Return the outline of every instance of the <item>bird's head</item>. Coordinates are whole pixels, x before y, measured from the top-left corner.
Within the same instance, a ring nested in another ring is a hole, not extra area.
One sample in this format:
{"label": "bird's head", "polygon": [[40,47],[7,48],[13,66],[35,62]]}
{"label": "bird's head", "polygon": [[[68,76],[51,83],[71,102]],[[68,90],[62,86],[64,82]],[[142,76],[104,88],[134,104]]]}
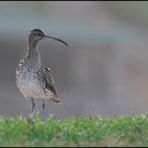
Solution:
{"label": "bird's head", "polygon": [[30,42],[34,42],[32,41],[38,42],[40,40],[47,38],[53,39],[57,41],[61,42],[67,46],[69,45],[64,41],[60,39],[53,37],[45,35],[44,32],[39,29],[33,29],[31,32],[30,30],[29,37]]}

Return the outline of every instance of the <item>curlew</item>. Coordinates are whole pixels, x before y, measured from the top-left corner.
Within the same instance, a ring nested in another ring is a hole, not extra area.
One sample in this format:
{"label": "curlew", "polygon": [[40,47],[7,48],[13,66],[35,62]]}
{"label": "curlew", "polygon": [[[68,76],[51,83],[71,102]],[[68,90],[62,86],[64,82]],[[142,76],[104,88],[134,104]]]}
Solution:
{"label": "curlew", "polygon": [[50,68],[43,67],[41,64],[40,54],[39,53],[38,48],[38,44],[40,40],[47,38],[53,39],[57,41],[59,41],[63,43],[67,46],[68,46],[68,44],[62,40],[57,38],[45,35],[40,29],[34,29],[29,33],[28,37],[27,48],[27,52],[24,58],[20,60],[16,70],[16,85],[19,90],[24,96],[27,99],[25,100],[31,99],[32,105],[32,112],[34,111],[35,107],[35,102],[34,100],[42,99],[43,101],[42,108],[45,109],[45,100],[48,100],[56,102],[54,103],[59,103],[61,102],[57,94],[57,91],[55,85],[53,76],[51,71]]}

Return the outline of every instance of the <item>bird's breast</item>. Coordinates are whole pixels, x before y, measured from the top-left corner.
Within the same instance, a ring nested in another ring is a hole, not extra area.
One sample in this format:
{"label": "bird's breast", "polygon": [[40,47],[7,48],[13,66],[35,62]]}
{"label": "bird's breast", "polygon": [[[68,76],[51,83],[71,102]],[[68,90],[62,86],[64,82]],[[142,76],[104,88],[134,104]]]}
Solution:
{"label": "bird's breast", "polygon": [[46,88],[44,82],[43,82],[44,80],[40,77],[42,77],[41,73],[40,76],[38,73],[40,72],[35,69],[31,69],[27,67],[26,69],[26,67],[22,67],[21,70],[16,72],[16,81],[17,87],[20,91],[25,97],[32,97],[38,99],[45,98],[49,98],[49,96],[53,96],[53,94],[50,90]]}
{"label": "bird's breast", "polygon": [[39,95],[41,91],[41,88],[40,83],[37,77],[36,69],[35,68],[27,67],[22,67],[24,66],[20,67],[20,69],[16,71],[16,81],[17,87],[25,97],[40,97]]}

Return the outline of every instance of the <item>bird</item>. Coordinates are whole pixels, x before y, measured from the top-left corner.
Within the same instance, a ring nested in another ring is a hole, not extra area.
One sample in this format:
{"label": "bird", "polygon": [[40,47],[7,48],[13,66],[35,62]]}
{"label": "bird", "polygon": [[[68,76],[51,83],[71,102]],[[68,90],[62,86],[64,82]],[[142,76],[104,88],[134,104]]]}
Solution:
{"label": "bird", "polygon": [[56,86],[55,88],[55,83],[51,69],[52,68],[47,68],[43,66],[42,67],[40,55],[39,53],[38,46],[39,41],[46,38],[55,40],[60,42],[68,46],[68,44],[64,41],[58,38],[53,37],[51,36],[47,36],[42,30],[38,29],[34,29],[29,32],[29,33],[27,41],[27,50],[26,54],[19,62],[16,69],[16,85],[18,89],[22,94],[25,98],[27,100],[31,99],[32,105],[32,112],[34,111],[35,107],[35,100],[43,100],[42,107],[42,109],[45,109],[45,100],[47,100],[52,101],[56,103],[60,103],[61,101],[57,93]]}

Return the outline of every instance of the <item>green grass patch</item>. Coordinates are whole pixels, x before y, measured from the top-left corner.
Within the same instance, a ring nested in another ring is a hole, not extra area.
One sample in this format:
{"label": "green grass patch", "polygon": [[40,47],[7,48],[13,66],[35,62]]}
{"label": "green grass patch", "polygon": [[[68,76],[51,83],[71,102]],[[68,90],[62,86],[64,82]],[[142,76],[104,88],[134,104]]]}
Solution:
{"label": "green grass patch", "polygon": [[87,147],[92,146],[125,146],[148,147],[148,115],[130,115],[128,116],[121,116],[113,118],[101,117],[80,117],[78,116],[67,119],[62,120],[51,117],[45,120],[44,121],[40,120],[38,116],[33,119],[33,120],[21,117],[0,117],[0,146],[58,146],[64,146],[62,147],[71,146],[79,146],[77,147],[83,146]]}

